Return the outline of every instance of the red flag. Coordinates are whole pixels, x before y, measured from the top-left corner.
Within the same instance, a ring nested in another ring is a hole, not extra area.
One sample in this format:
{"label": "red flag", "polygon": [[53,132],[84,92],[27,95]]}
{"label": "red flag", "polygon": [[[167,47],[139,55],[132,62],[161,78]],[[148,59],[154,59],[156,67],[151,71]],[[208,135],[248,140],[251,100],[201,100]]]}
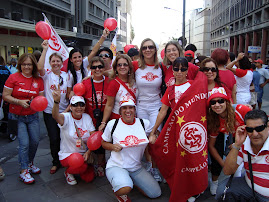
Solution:
{"label": "red flag", "polygon": [[199,72],[191,86],[182,96],[172,111],[155,144],[150,146],[150,152],[161,173],[169,185],[171,191],[170,202],[178,201],[176,202],[182,201],[186,202],[187,199],[204,191],[208,185],[207,132],[206,112],[207,92],[208,92],[207,79],[205,75],[201,72]]}

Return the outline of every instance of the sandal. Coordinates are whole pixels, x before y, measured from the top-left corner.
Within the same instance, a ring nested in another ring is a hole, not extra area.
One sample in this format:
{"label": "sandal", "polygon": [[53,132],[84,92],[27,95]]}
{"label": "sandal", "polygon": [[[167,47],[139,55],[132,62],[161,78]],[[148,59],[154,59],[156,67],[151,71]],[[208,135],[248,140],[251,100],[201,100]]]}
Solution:
{"label": "sandal", "polygon": [[58,170],[60,167],[61,166],[52,166],[52,168],[50,170],[50,174],[55,174]]}
{"label": "sandal", "polygon": [[0,181],[4,179],[5,178],[5,174],[2,168],[0,166]]}

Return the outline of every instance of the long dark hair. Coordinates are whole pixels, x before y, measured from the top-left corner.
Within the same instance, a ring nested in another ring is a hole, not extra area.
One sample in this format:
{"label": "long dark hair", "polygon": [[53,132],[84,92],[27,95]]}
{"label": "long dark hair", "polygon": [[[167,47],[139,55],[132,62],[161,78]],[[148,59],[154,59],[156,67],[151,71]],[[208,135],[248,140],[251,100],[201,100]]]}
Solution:
{"label": "long dark hair", "polygon": [[[72,62],[71,63],[72,55],[77,52],[79,52],[83,57],[82,51],[77,48],[75,48],[71,50],[69,54],[68,65],[68,71],[70,71],[73,76],[74,80],[74,84],[78,83],[77,82],[77,78],[76,71]],[[82,74],[82,78],[86,77],[85,76],[85,74],[83,64],[83,60],[82,58],[82,63],[80,67],[81,72]]]}

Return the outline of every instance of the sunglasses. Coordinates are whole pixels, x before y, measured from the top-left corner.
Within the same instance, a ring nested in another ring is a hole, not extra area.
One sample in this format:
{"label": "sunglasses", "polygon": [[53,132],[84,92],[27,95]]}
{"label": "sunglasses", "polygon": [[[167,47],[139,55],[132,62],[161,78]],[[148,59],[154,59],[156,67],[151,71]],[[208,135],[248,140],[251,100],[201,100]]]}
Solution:
{"label": "sunglasses", "polygon": [[256,132],[260,132],[264,130],[267,126],[266,124],[262,125],[261,125],[254,128],[250,127],[246,127],[246,131],[249,133],[252,133],[255,129]]}
{"label": "sunglasses", "polygon": [[126,67],[130,66],[126,63],[119,63],[118,62],[117,67],[122,67],[122,66]]}
{"label": "sunglasses", "polygon": [[218,100],[212,100],[210,101],[210,105],[215,105],[217,103],[222,104],[226,101],[224,99],[220,99]]}
{"label": "sunglasses", "polygon": [[181,72],[184,72],[188,70],[188,68],[186,67],[180,67],[182,68],[177,67],[173,67],[173,69],[175,72],[179,72],[177,71],[181,70]]}
{"label": "sunglasses", "polygon": [[63,84],[63,77],[59,76],[59,85],[62,86]]}
{"label": "sunglasses", "polygon": [[98,69],[96,68],[101,69],[105,67],[103,65],[100,65],[96,66],[91,66],[90,70],[91,69]]}
{"label": "sunglasses", "polygon": [[111,56],[107,53],[103,54],[99,54],[99,57],[103,57],[108,58]]}
{"label": "sunglasses", "polygon": [[149,49],[150,50],[155,49],[155,46],[151,45],[149,46],[143,46],[142,49],[143,51]]}
{"label": "sunglasses", "polygon": [[217,68],[215,67],[209,68],[211,67],[204,67],[202,71],[205,72],[209,72],[209,71],[213,72],[217,72]]}
{"label": "sunglasses", "polygon": [[86,104],[82,102],[78,102],[74,104],[71,104],[71,106],[76,107],[81,106],[79,107],[84,107],[85,105]]}

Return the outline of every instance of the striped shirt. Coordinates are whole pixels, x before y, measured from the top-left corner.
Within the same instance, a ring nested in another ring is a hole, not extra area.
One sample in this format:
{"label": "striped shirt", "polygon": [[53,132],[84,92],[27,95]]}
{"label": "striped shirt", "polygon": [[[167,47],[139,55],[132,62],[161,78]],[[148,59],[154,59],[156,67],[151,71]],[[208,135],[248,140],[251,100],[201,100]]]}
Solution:
{"label": "striped shirt", "polygon": [[254,190],[260,194],[264,196],[269,197],[269,138],[265,141],[263,146],[261,150],[259,151],[257,155],[253,153],[251,146],[249,137],[247,135],[247,137],[238,154],[237,160],[237,164],[240,165],[243,161],[246,171],[245,179],[250,188],[252,187],[251,185],[250,172],[249,173],[248,157],[247,150],[251,155],[251,160],[253,173],[254,185]]}

